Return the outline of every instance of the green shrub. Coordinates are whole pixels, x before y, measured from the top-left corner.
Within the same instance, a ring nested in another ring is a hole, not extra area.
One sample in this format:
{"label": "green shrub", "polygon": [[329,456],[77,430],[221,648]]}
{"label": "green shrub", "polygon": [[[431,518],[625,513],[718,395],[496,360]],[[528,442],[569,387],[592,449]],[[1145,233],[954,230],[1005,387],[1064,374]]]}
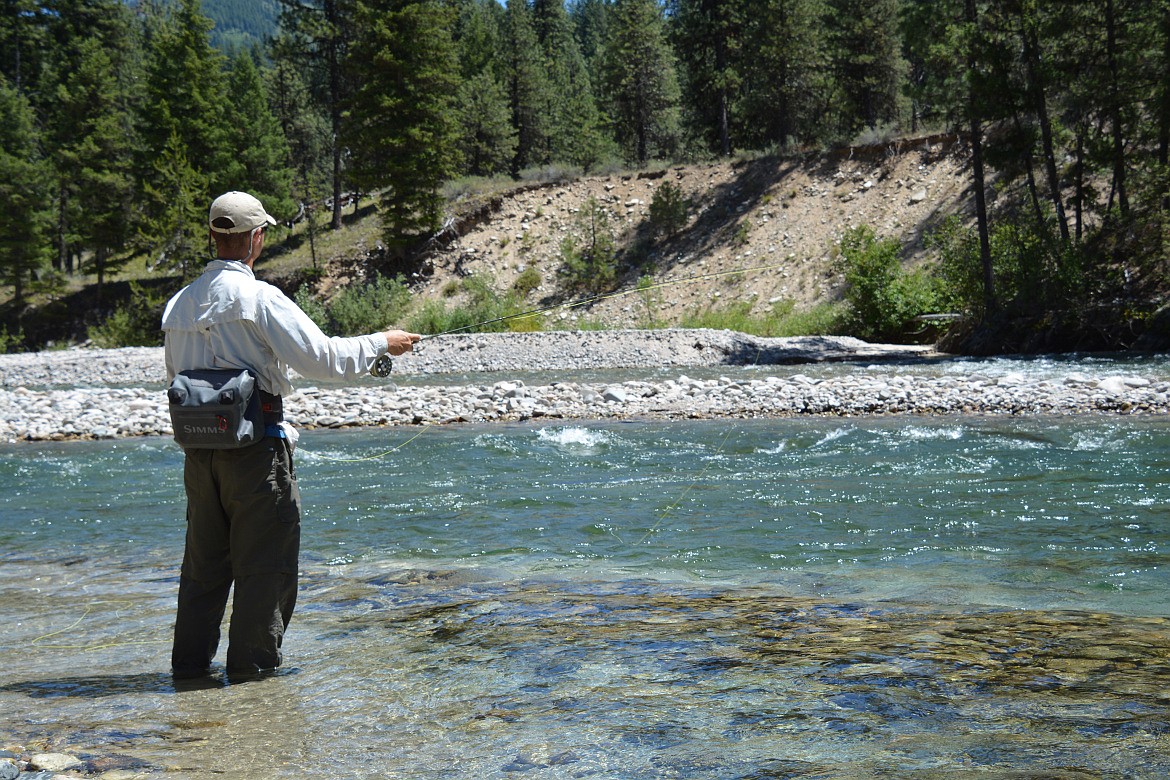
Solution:
{"label": "green shrub", "polygon": [[103,322],[87,327],[87,338],[97,346],[103,348],[117,348],[131,346],[157,346],[163,343],[161,320],[168,296],[149,292],[136,282],[130,282],[130,299],[114,309]]}
{"label": "green shrub", "polygon": [[415,332],[426,334],[436,334],[453,331],[462,332],[515,332],[540,330],[543,324],[541,316],[537,314],[520,317],[514,316],[523,312],[520,296],[514,292],[503,297],[493,289],[487,280],[476,275],[463,280],[459,285],[468,296],[467,306],[449,308],[444,302],[436,300],[428,301],[408,319],[406,327]]}
{"label": "green shrub", "polygon": [[733,244],[737,247],[742,247],[747,245],[750,239],[751,228],[751,224],[745,221],[739,224],[733,237]]}
{"label": "green shrub", "polygon": [[[1071,303],[1086,298],[1088,284],[1085,269],[1085,260],[1078,248],[1063,248],[1051,231],[1030,219],[1001,219],[992,227],[989,239],[996,299],[1003,308],[1034,313],[1045,311],[1067,311]],[[983,271],[976,231],[963,225],[957,217],[950,217],[926,237],[926,246],[938,254],[937,275],[940,307],[955,311],[982,314],[985,304]]]}
{"label": "green shrub", "polygon": [[609,226],[608,213],[592,195],[578,215],[577,224],[582,237],[570,234],[563,239],[560,250],[562,264],[561,276],[566,287],[571,291],[580,290],[597,293],[611,288],[616,279],[617,270],[615,238]]}
{"label": "green shrub", "polygon": [[691,204],[689,199],[684,196],[681,187],[671,182],[666,182],[657,188],[652,198],[649,208],[649,221],[655,232],[668,237],[678,233],[686,225]]}
{"label": "green shrub", "polygon": [[979,251],[978,238],[974,230],[964,227],[958,217],[951,216],[925,237],[925,245],[928,250],[937,253],[938,259],[935,269],[939,295],[938,306],[943,310],[958,312],[978,312],[983,309],[984,299],[982,267]]}
{"label": "green shrub", "polygon": [[328,312],[324,303],[310,291],[308,285],[304,285],[295,292],[293,299],[299,308],[324,330],[331,328]]}
{"label": "green shrub", "polygon": [[774,305],[772,323],[770,332],[759,334],[779,337],[838,334],[842,332],[844,313],[842,304],[831,302],[818,304],[811,309],[803,310],[796,310],[793,301],[781,301]]}
{"label": "green shrub", "polygon": [[521,272],[513,282],[512,289],[520,298],[525,298],[541,286],[542,280],[541,275],[534,265],[529,265]]}
{"label": "green shrub", "polygon": [[647,274],[638,279],[636,287],[644,308],[641,327],[648,329],[658,328],[661,324],[656,314],[661,302],[661,295],[657,292],[660,288],[656,286],[652,277]]}
{"label": "green shrub", "polygon": [[921,271],[907,272],[901,267],[899,242],[892,240],[878,240],[872,229],[866,225],[848,230],[840,243],[840,250],[847,286],[845,298],[851,308],[847,326],[851,332],[863,339],[896,341],[905,338],[914,317],[934,311],[938,298],[937,285],[929,275]]}
{"label": "green shrub", "polygon": [[0,325],[0,354],[12,352],[18,352],[23,349],[25,340],[25,335],[21,327],[14,333],[10,334],[6,325]]}
{"label": "green shrub", "polygon": [[328,304],[329,318],[340,335],[350,336],[369,333],[395,326],[402,320],[410,304],[410,291],[402,280],[379,276],[373,282],[365,285],[349,285]]}
{"label": "green shrub", "polygon": [[448,310],[446,305],[440,300],[428,300],[408,318],[405,326],[407,330],[423,334],[432,335],[452,331],[464,332],[465,328],[469,330],[478,320],[473,317],[468,310],[462,309]]}

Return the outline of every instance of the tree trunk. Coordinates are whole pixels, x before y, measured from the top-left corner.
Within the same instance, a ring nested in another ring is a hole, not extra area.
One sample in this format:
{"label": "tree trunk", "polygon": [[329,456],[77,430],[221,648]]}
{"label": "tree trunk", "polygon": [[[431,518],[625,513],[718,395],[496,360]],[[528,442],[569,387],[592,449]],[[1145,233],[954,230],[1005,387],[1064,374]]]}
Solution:
{"label": "tree trunk", "polygon": [[97,274],[96,305],[99,309],[102,304],[103,296],[106,259],[108,255],[108,251],[103,247],[98,247],[95,252],[95,266]]}
{"label": "tree trunk", "polygon": [[67,240],[67,192],[63,186],[58,193],[58,213],[56,229],[56,257],[54,261],[54,268],[66,274],[72,275],[72,259]]}
{"label": "tree trunk", "polygon": [[[1159,82],[1161,90],[1158,123],[1158,161],[1164,171],[1170,164],[1170,4],[1166,4],[1161,22],[1162,50],[1161,70]],[[1162,198],[1162,211],[1170,211],[1170,193]]]}
{"label": "tree trunk", "polygon": [[1041,59],[1039,44],[1035,32],[1027,20],[1022,19],[1023,55],[1032,110],[1035,114],[1041,130],[1042,153],[1050,197],[1055,211],[1059,231],[1063,241],[1068,242],[1070,238],[1056,160],[1052,123],[1047,108],[1047,98],[1039,67]]}
{"label": "tree trunk", "polygon": [[719,123],[720,145],[721,152],[724,157],[730,156],[731,150],[729,119],[729,98],[725,75],[728,65],[727,49],[724,30],[718,30],[715,44],[716,72],[720,80],[719,89]]}
{"label": "tree trunk", "polygon": [[[1037,224],[1043,224],[1043,214],[1038,186],[1036,182],[1034,158],[1030,149],[1024,155],[1024,167],[1029,197]],[[1013,121],[1018,132],[1023,136],[1024,132],[1018,113],[1013,113]]]}
{"label": "tree trunk", "polygon": [[1078,242],[1082,239],[1084,224],[1084,204],[1086,199],[1085,160],[1085,135],[1083,129],[1078,129],[1076,140],[1076,151],[1074,213],[1074,234]]}
{"label": "tree trunk", "polygon": [[[975,196],[977,227],[984,289],[984,317],[997,308],[989,234],[989,227],[986,200],[986,179],[984,167],[980,113],[973,87],[968,86],[968,104],[972,150],[973,187]],[[966,0],[965,5],[966,20],[973,27],[977,26],[978,19],[974,0]],[[973,72],[976,66],[973,50],[968,52],[968,69]]]}
{"label": "tree trunk", "polygon": [[329,31],[327,42],[327,61],[329,74],[330,114],[332,137],[332,209],[331,228],[338,231],[342,226],[342,153],[340,142],[342,115],[341,104],[342,100],[341,91],[342,80],[340,71],[341,65],[338,49],[339,47],[338,12],[335,0],[325,0],[323,8]]}
{"label": "tree trunk", "polygon": [[985,312],[992,312],[996,307],[996,299],[992,259],[990,247],[989,228],[985,191],[986,187],[982,143],[982,127],[978,116],[973,114],[970,127],[972,138],[972,160],[978,234],[983,281]]}
{"label": "tree trunk", "polygon": [[1109,114],[1112,125],[1113,189],[1117,195],[1120,212],[1123,217],[1128,214],[1129,208],[1126,184],[1126,173],[1121,105],[1121,95],[1117,61],[1116,22],[1112,0],[1106,0],[1106,22],[1107,50],[1110,78]]}

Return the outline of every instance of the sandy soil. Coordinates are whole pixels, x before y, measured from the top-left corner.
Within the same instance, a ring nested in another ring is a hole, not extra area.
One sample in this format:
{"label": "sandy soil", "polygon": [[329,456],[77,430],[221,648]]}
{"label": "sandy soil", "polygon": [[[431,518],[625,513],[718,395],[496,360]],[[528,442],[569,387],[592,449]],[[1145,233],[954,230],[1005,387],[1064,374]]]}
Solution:
{"label": "sandy soil", "polygon": [[[833,156],[796,160],[762,160],[675,167],[652,172],[590,177],[570,182],[535,186],[495,200],[474,218],[456,225],[459,237],[431,258],[434,272],[417,293],[424,298],[451,296],[454,281],[472,274],[491,279],[496,290],[507,291],[526,268],[536,267],[542,283],[527,299],[535,307],[577,298],[556,287],[561,243],[567,235],[582,235],[581,215],[591,197],[604,207],[618,244],[642,259],[641,266],[624,274],[618,289],[631,289],[644,273],[658,283],[686,280],[653,291],[658,324],[677,324],[682,315],[735,301],[754,300],[754,311],[761,314],[779,301],[792,301],[800,310],[839,298],[844,283],[835,261],[839,240],[848,228],[867,224],[880,236],[900,239],[909,264],[925,261],[922,236],[947,215],[962,210],[969,179],[965,146],[949,135],[891,145],[842,150]],[[641,327],[647,325],[647,308],[641,295],[624,295],[586,307],[561,309],[550,316],[565,328],[579,319],[619,327]],[[649,206],[656,190],[668,181],[678,186],[692,202],[687,226],[673,238],[647,240]]]}

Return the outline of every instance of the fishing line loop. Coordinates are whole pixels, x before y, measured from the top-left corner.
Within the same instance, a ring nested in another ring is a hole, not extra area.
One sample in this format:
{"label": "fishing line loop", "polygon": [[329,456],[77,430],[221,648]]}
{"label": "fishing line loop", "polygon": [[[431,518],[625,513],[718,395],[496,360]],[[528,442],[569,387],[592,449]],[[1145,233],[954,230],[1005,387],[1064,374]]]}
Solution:
{"label": "fishing line loop", "polygon": [[94,644],[46,644],[47,640],[74,630],[86,620],[95,610],[95,606],[111,604],[126,607],[134,606],[132,601],[97,601],[87,604],[82,615],[69,625],[63,628],[43,634],[31,640],[30,646],[48,650],[70,650],[95,651],[128,646],[160,644],[166,642],[165,638],[142,640],[124,640],[113,642]]}
{"label": "fishing line loop", "polygon": [[347,463],[354,463],[378,460],[392,454],[405,447],[423,435],[429,425],[424,424],[418,432],[405,441],[383,452],[371,456],[355,458],[346,458],[334,457],[315,453],[314,457],[328,462]]}

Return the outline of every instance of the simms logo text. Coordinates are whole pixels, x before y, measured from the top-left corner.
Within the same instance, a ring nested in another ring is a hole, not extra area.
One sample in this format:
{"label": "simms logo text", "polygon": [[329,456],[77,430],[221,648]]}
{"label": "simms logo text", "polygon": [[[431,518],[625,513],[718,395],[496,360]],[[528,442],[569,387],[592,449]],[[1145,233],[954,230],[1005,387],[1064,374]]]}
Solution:
{"label": "simms logo text", "polygon": [[229,428],[229,422],[223,415],[216,415],[216,425],[205,425],[183,424],[183,432],[190,435],[215,435],[225,433]]}
{"label": "simms logo text", "polygon": [[190,435],[217,435],[223,433],[224,431],[216,426],[183,425],[183,432]]}

